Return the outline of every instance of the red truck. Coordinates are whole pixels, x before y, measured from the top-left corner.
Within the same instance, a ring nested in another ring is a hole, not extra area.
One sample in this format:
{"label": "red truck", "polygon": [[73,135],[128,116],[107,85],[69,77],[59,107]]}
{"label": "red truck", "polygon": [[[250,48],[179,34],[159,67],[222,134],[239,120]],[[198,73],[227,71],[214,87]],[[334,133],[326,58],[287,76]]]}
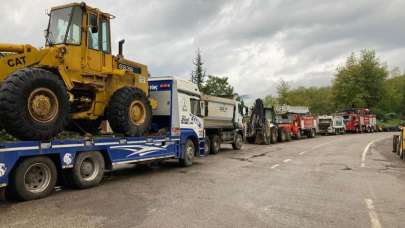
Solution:
{"label": "red truck", "polygon": [[346,131],[351,132],[359,133],[364,132],[375,132],[376,130],[376,116],[369,111],[369,109],[361,108],[351,108],[353,109],[348,109],[343,111],[342,113],[344,120]]}
{"label": "red truck", "polygon": [[309,114],[309,111],[307,107],[289,106],[284,105],[277,110],[278,114],[276,120],[279,128],[283,128],[287,132],[295,139],[300,139],[304,135],[310,138],[315,137],[316,133],[317,126],[317,122],[315,117]]}

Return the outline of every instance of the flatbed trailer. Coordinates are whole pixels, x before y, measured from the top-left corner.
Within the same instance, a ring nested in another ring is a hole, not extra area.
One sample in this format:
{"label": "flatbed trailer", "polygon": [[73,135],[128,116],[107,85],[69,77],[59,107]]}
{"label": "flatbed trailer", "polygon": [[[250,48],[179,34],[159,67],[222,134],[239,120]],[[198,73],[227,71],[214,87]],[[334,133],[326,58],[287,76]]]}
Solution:
{"label": "flatbed trailer", "polygon": [[89,137],[76,139],[57,139],[49,141],[17,141],[0,143],[0,187],[6,190],[14,197],[20,200],[29,200],[41,198],[47,196],[53,191],[55,184],[59,182],[77,188],[86,188],[96,186],[101,182],[105,170],[113,170],[123,165],[167,159],[178,159],[183,166],[191,166],[194,156],[204,156],[204,135],[202,119],[190,113],[184,112],[185,106],[190,104],[189,93],[182,93],[176,80],[172,78],[154,79],[149,80],[150,90],[150,96],[158,101],[158,108],[153,113],[151,130],[154,134],[150,136],[140,137],[133,137],[115,136],[96,138]]}

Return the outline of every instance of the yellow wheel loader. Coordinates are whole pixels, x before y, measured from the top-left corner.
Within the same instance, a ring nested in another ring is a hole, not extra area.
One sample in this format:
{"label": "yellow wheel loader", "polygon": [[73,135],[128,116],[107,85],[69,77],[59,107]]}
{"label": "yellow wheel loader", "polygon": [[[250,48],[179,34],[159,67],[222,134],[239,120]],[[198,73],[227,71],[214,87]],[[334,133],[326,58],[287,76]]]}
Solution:
{"label": "yellow wheel loader", "polygon": [[157,104],[148,99],[148,69],[145,65],[124,59],[123,54],[123,40],[119,42],[119,52],[117,56],[112,55],[111,48],[110,20],[115,17],[110,14],[104,13],[83,3],[74,3],[52,8],[49,14],[49,22],[46,31],[46,43],[44,48],[36,48],[30,45],[6,44],[0,44],[0,124],[12,135],[21,139],[33,139],[46,140],[52,138],[63,130],[69,122],[73,122],[86,131],[95,131],[102,120],[108,120],[114,132],[124,134],[128,136],[140,136],[147,131],[151,122],[151,108]]}

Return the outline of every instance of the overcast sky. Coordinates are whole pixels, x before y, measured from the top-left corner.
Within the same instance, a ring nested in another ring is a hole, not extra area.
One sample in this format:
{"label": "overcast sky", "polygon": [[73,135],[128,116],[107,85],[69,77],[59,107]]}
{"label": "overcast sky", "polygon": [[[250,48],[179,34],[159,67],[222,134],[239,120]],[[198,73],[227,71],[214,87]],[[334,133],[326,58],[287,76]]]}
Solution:
{"label": "overcast sky", "polygon": [[[206,0],[115,0],[99,1],[86,1],[89,5],[99,8],[116,16],[111,25],[112,29],[113,51],[117,50],[117,41],[126,38],[124,50],[127,58],[147,64],[152,75],[171,75],[189,78],[193,68],[192,61],[197,48],[201,49],[205,69],[208,74],[229,77],[231,83],[239,94],[248,94],[254,97],[274,93],[277,83],[281,79],[289,81],[291,85],[320,86],[329,85],[334,76],[336,66],[342,63],[351,52],[367,48],[375,49],[380,59],[388,63],[390,68],[398,67],[405,72],[405,1],[401,0],[317,0],[248,0],[244,1]],[[29,1],[15,0],[1,2],[0,9],[2,13],[0,24],[2,33],[0,42],[29,43],[39,47],[44,45],[44,30],[47,25],[48,18],[45,14],[46,9],[68,1],[33,0]]]}

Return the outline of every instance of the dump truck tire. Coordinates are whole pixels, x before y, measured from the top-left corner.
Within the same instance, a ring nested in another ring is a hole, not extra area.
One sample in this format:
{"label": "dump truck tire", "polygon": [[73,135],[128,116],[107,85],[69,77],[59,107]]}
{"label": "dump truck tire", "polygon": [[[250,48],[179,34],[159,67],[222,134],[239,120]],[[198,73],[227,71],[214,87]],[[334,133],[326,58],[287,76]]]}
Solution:
{"label": "dump truck tire", "polygon": [[292,137],[291,139],[291,134],[289,132],[285,131],[286,137],[286,141],[291,141]]}
{"label": "dump truck tire", "polygon": [[67,123],[70,106],[67,91],[63,81],[55,74],[46,70],[38,68],[27,68],[12,73],[5,81],[0,89],[0,118],[3,126],[7,132],[17,138],[25,140],[45,140],[50,139],[55,136],[63,130]]}
{"label": "dump truck tire", "polygon": [[204,155],[207,156],[211,153],[210,152],[211,144],[210,139],[207,135],[205,138],[204,151]]}
{"label": "dump truck tire", "polygon": [[128,87],[124,87],[116,91],[111,98],[109,105],[106,112],[106,115],[112,129],[116,133],[121,133],[127,136],[141,136],[149,130],[151,123],[151,119],[152,113],[150,104],[144,92],[137,88]]}
{"label": "dump truck tire", "polygon": [[220,138],[216,133],[214,136],[213,134],[210,140],[211,142],[210,146],[211,146],[210,150],[210,154],[216,154],[220,152]]}
{"label": "dump truck tire", "polygon": [[285,129],[279,128],[278,141],[281,142],[285,142],[286,140],[286,132],[283,130]]}
{"label": "dump truck tire", "polygon": [[240,150],[242,148],[243,142],[243,138],[241,134],[237,133],[235,137],[235,139],[233,143],[232,144],[233,149],[236,150]]}
{"label": "dump truck tire", "polygon": [[273,144],[277,143],[278,136],[277,129],[273,128],[272,127],[271,136],[271,143]]}

